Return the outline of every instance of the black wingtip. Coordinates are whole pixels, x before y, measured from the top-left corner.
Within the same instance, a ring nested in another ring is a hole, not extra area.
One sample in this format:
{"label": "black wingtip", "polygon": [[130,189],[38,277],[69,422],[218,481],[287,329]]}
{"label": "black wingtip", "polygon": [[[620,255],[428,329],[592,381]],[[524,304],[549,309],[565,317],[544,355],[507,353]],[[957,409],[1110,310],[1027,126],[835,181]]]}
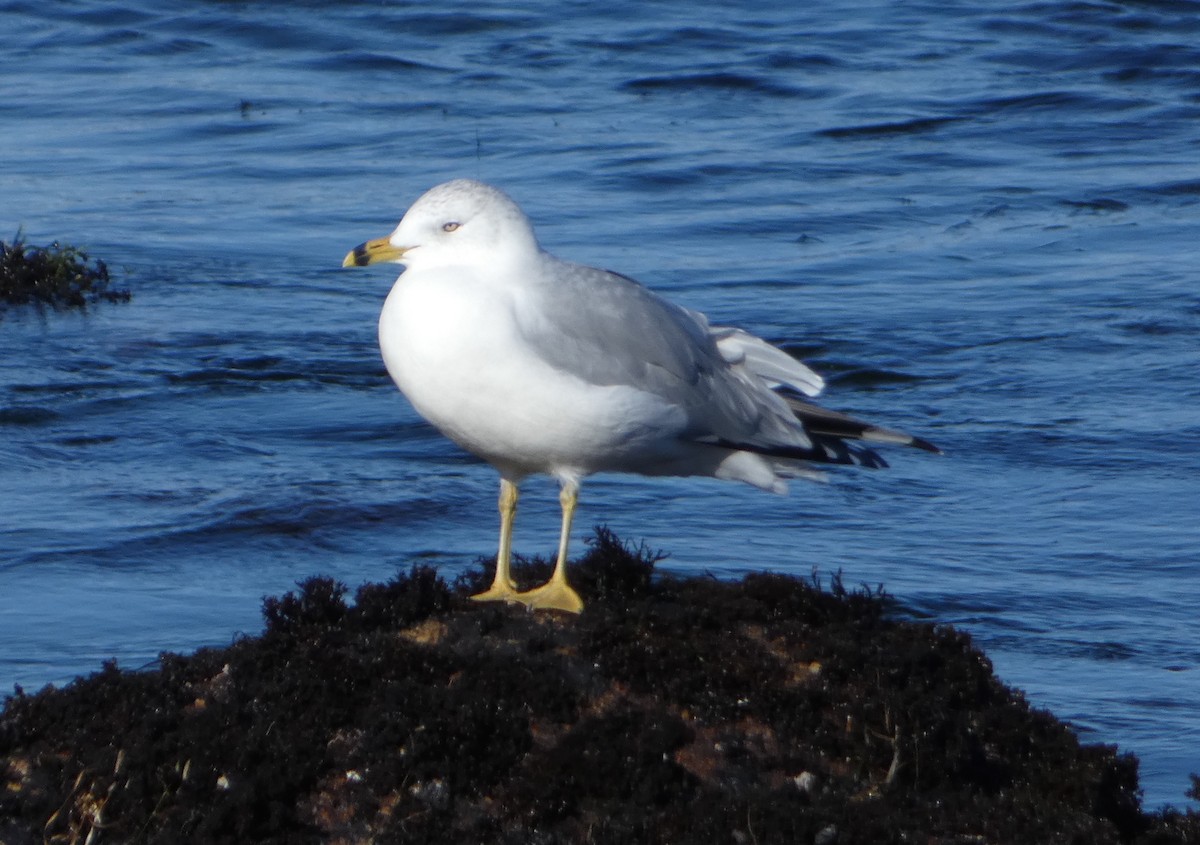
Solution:
{"label": "black wingtip", "polygon": [[944,454],[943,450],[928,440],[913,436],[910,445],[916,448],[936,454]]}

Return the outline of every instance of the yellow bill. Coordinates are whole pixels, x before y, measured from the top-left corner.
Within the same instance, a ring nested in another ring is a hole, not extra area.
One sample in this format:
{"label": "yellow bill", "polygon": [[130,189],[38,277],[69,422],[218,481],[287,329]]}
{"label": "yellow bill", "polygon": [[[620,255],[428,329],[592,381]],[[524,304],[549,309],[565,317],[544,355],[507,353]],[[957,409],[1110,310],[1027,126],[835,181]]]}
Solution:
{"label": "yellow bill", "polygon": [[383,237],[365,242],[357,246],[345,256],[342,267],[360,267],[378,263],[399,261],[405,253],[406,249],[392,245],[387,237]]}

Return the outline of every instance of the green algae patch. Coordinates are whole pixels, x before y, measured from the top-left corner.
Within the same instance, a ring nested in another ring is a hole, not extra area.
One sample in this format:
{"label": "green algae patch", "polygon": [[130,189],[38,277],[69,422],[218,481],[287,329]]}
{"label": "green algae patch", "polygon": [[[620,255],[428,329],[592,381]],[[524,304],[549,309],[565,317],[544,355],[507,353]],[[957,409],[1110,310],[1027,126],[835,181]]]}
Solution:
{"label": "green algae patch", "polygon": [[46,247],[30,246],[18,235],[12,243],[0,240],[0,306],[30,304],[55,308],[82,308],[97,302],[126,302],[132,297],[129,291],[112,287],[108,268],[103,261],[92,258],[76,247],[55,242]]}
{"label": "green algae patch", "polygon": [[[491,560],[451,585],[425,566],[352,592],[331,578],[311,578],[287,595],[264,601],[265,633],[190,655],[164,654],[154,671],[123,671],[113,664],[64,688],[11,696],[0,716],[0,840],[8,845],[48,842],[527,843],[921,843],[927,845],[1006,843],[1195,843],[1200,835],[1200,817],[1190,813],[1141,811],[1136,758],[1109,746],[1081,744],[1071,728],[1003,684],[966,634],[945,626],[896,619],[895,604],[879,591],[845,589],[839,581],[756,573],[734,582],[653,574],[658,555],[628,545],[601,529],[571,574],[587,605],[579,616],[469,600],[489,578]],[[519,588],[543,580],[551,562],[536,559],[515,568]]]}

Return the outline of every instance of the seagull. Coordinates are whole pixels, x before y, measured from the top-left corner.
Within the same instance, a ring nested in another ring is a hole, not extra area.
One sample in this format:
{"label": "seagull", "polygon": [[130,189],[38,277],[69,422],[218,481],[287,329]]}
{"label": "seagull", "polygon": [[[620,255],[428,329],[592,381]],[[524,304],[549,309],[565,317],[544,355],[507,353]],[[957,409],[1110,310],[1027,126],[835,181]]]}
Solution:
{"label": "seagull", "polygon": [[[582,479],[596,472],[617,472],[651,476],[700,476],[744,482],[770,492],[784,493],[789,478],[825,479],[814,464],[887,465],[868,444],[898,444],[938,453],[931,442],[820,407],[807,400],[824,390],[823,378],[786,352],[739,328],[711,325],[705,315],[673,304],[627,276],[559,259],[540,247],[530,219],[506,193],[477,180],[459,179],[435,186],[414,202],[390,235],[362,243],[345,256],[344,268],[388,262],[405,265],[386,299],[378,323],[379,344],[388,373],[419,414],[460,447],[489,463],[500,475],[500,539],[491,588],[471,598],[579,613],[584,604],[567,579],[567,550]],[[512,532],[522,479],[548,473],[559,481],[562,516],[556,564],[548,583],[519,592],[511,576]]]}

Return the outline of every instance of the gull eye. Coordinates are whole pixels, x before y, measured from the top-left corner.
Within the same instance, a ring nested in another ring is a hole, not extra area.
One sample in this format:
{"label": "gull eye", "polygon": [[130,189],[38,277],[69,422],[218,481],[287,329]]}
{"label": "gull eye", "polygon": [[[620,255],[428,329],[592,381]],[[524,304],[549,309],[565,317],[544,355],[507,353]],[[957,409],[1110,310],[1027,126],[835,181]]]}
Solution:
{"label": "gull eye", "polygon": [[449,233],[456,231],[460,227],[460,223],[452,221],[451,222],[447,222],[442,225],[442,231]]}

